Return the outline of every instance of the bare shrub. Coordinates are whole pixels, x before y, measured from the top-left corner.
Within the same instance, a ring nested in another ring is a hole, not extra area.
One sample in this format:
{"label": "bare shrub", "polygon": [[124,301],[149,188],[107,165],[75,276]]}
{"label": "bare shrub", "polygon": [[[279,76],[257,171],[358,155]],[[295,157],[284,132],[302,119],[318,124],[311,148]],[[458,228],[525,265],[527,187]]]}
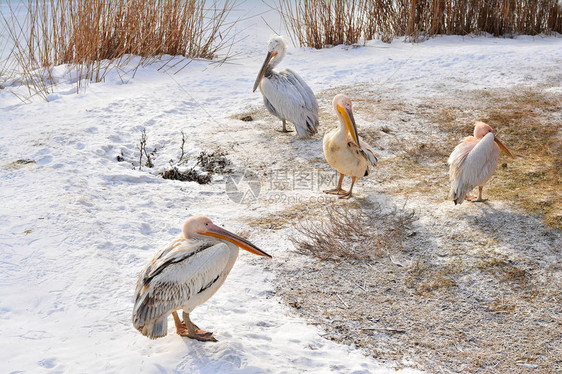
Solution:
{"label": "bare shrub", "polygon": [[12,55],[29,88],[46,98],[52,79],[51,67],[63,64],[72,64],[76,70],[77,88],[83,80],[99,82],[113,69],[117,69],[129,62],[131,56],[142,56],[141,64],[156,56],[167,55],[214,59],[219,52],[231,44],[232,40],[228,35],[236,22],[227,23],[226,19],[236,2],[228,0],[210,3],[204,0],[78,0],[74,1],[53,0],[49,1],[28,1],[25,20],[20,20],[15,9],[8,3],[10,14],[3,17],[3,24],[13,45]]}
{"label": "bare shrub", "polygon": [[363,260],[368,260],[382,256],[401,249],[405,238],[413,222],[417,219],[413,211],[408,211],[403,208],[395,207],[391,210],[385,210],[379,204],[369,209],[355,209],[345,206],[328,206],[324,211],[325,219],[321,221],[307,219],[301,224],[296,226],[297,231],[302,235],[295,236],[292,240],[298,251],[304,254],[312,255],[322,260],[341,261],[346,259]]}
{"label": "bare shrub", "polygon": [[153,168],[154,164],[152,160],[152,157],[156,154],[157,150],[155,147],[152,152],[148,152],[146,148],[147,144],[147,138],[145,129],[143,129],[140,140],[138,150],[139,148],[139,170],[141,170],[143,165],[143,155],[145,156],[147,161],[145,162],[144,166],[148,167],[149,168]]}
{"label": "bare shrub", "polygon": [[299,45],[317,48],[322,48],[328,45],[347,44],[356,44],[362,37],[366,40],[378,38],[385,42],[391,42],[395,36],[405,36],[407,40],[416,41],[439,34],[449,34],[462,35],[485,32],[498,36],[502,35],[525,34],[533,35],[544,33],[562,32],[562,7],[558,0],[472,0],[468,1],[450,0],[332,0],[325,1],[315,0],[279,0],[279,10],[288,29],[292,31],[292,37]]}

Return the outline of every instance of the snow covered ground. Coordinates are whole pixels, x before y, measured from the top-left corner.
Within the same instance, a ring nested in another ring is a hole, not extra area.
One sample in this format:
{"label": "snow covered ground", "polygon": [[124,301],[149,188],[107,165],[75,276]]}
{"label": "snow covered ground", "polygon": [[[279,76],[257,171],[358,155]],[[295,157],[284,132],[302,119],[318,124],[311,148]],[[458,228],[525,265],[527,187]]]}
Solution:
{"label": "snow covered ground", "polygon": [[[260,16],[275,28],[279,18],[271,11],[240,23],[240,34],[246,36],[234,49],[242,54],[224,65],[195,60],[178,73],[158,71],[158,63],[140,69],[134,78],[126,74],[125,83],[113,72],[104,83],[92,84],[77,96],[74,84],[61,81],[47,103],[36,97],[25,106],[12,92],[23,93],[25,88],[12,86],[0,91],[0,300],[0,372],[159,372],[288,372],[394,372],[355,349],[322,339],[320,331],[295,316],[274,293],[276,257],[290,256],[292,245],[284,233],[263,232],[250,227],[246,222],[281,208],[285,202],[272,197],[265,171],[282,167],[285,159],[305,163],[322,158],[320,135],[307,141],[277,133],[281,123],[275,119],[244,122],[231,117],[261,106],[261,94],[252,92],[252,85],[265,55],[266,43],[271,32]],[[513,39],[452,36],[432,39],[420,44],[371,42],[364,48],[338,47],[322,50],[292,48],[279,68],[289,67],[298,72],[315,92],[363,82],[379,95],[439,96],[442,88],[484,89],[530,85],[559,76],[562,64],[562,39],[558,37],[520,37]],[[204,214],[231,231],[245,232],[255,244],[274,256],[272,262],[243,252],[221,291],[193,313],[193,320],[201,327],[215,333],[220,342],[203,344],[171,334],[154,342],[142,336],[130,324],[136,276],[155,251],[176,237],[186,216]],[[218,176],[211,185],[165,180],[159,176],[180,153],[181,130],[188,136],[185,148],[191,157],[216,148],[227,152],[236,167],[260,171],[262,190],[257,201],[249,205],[235,203],[225,193],[224,179]],[[137,158],[141,130],[146,129],[148,147],[157,149],[154,169],[131,169]],[[321,134],[335,123],[329,102],[319,103],[329,122],[321,122]],[[286,192],[297,199],[319,198],[322,193],[308,190]],[[242,14],[257,14],[267,10],[246,1]],[[122,154],[126,162],[118,162],[116,157]]]}

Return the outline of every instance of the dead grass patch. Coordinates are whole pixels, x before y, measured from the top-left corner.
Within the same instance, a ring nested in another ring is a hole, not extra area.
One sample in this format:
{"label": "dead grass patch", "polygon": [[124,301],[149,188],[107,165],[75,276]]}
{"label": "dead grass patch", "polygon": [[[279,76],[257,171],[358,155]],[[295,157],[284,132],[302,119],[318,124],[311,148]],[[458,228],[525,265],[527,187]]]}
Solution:
{"label": "dead grass patch", "polygon": [[497,255],[497,254],[488,253],[481,258],[479,262],[474,266],[481,271],[489,273],[496,276],[497,279],[503,282],[510,282],[522,286],[527,286],[531,285],[533,279],[531,274],[523,265],[519,265],[510,260],[506,257]]}
{"label": "dead grass patch", "polygon": [[[531,367],[537,372],[553,373],[562,370],[560,341],[561,279],[556,248],[560,247],[560,231],[546,227],[516,201],[506,198],[494,189],[507,189],[502,183],[512,180],[514,169],[527,173],[526,179],[511,187],[520,193],[537,192],[535,203],[549,209],[556,205],[555,190],[559,186],[554,179],[546,179],[548,166],[540,164],[558,157],[550,146],[561,137],[556,123],[562,123],[560,99],[539,86],[535,90],[520,89],[462,92],[451,97],[416,98],[415,104],[407,98],[381,97],[373,94],[372,87],[363,84],[352,87],[336,88],[319,93],[318,99],[325,112],[327,129],[338,123],[329,105],[336,92],[347,92],[353,98],[360,135],[376,149],[380,161],[371,177],[362,182],[379,191],[398,195],[400,200],[406,195],[419,204],[421,220],[412,224],[417,235],[405,236],[402,250],[368,261],[360,261],[346,253],[327,261],[305,250],[306,261],[294,253],[287,254],[277,269],[277,294],[300,314],[324,330],[326,338],[367,349],[373,356],[394,362],[396,366],[412,365],[428,372],[505,373],[528,373]],[[472,133],[474,120],[486,120],[500,133],[499,138],[519,156],[515,161],[502,157],[495,175],[483,192],[492,202],[454,210],[442,205],[449,188],[447,158],[456,144]],[[299,204],[278,220],[284,228],[306,218],[318,224],[324,208],[299,214]],[[371,207],[360,199],[346,202],[350,209],[362,208],[367,213]],[[526,145],[514,145],[521,131],[527,134]],[[500,210],[494,202],[504,200]],[[392,333],[395,329],[406,333]]]}
{"label": "dead grass patch", "polygon": [[[562,191],[559,187],[562,181],[562,129],[559,124],[562,119],[562,99],[555,95],[546,93],[538,87],[534,89],[488,90],[471,92],[463,101],[463,111],[452,99],[446,102],[436,101],[428,105],[441,109],[422,114],[431,126],[440,130],[442,134],[410,146],[402,153],[398,152],[401,143],[398,141],[390,146],[397,152],[390,171],[393,178],[414,178],[421,183],[412,185],[422,192],[429,192],[424,186],[431,188],[439,186],[446,190],[448,184],[446,159],[456,144],[473,133],[474,120],[481,120],[493,127],[503,141],[516,156],[515,160],[504,158],[500,159],[500,165],[492,178],[484,188],[484,193],[489,198],[508,201],[527,212],[541,215],[550,227],[562,229]],[[437,183],[432,184],[422,183],[427,178]]]}
{"label": "dead grass patch", "polygon": [[[489,109],[487,114],[483,116],[483,120],[492,126],[501,131],[500,138],[509,146],[516,156],[516,159],[507,163],[507,167],[497,168],[495,183],[490,185],[489,193],[503,200],[508,200],[528,212],[544,216],[545,222],[550,226],[562,230],[562,191],[560,187],[562,180],[562,134],[560,110],[562,106],[562,99],[539,92],[531,91],[513,92],[508,98],[494,97],[495,101],[500,104]],[[551,116],[558,110],[558,118]]]}

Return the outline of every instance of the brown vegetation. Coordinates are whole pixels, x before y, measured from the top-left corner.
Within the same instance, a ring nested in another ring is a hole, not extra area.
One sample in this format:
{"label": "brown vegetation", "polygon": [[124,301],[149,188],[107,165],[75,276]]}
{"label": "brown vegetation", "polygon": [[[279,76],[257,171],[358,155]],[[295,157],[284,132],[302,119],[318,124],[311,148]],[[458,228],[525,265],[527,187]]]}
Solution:
{"label": "brown vegetation", "polygon": [[413,41],[440,34],[465,35],[471,33],[488,33],[498,36],[502,35],[525,34],[534,35],[542,33],[562,32],[562,7],[557,0],[514,0],[510,1],[498,0],[472,0],[468,1],[450,0],[353,0],[349,1],[337,0],[322,1],[318,0],[279,0],[279,8],[286,25],[293,33],[294,41],[303,46],[321,48],[329,45],[348,44],[357,44],[362,37],[366,40],[378,38],[388,43],[395,37],[404,36]]}
{"label": "brown vegetation", "polygon": [[13,45],[12,58],[19,65],[14,69],[23,75],[24,83],[32,90],[46,98],[53,80],[51,68],[61,64],[75,65],[78,88],[82,80],[101,82],[109,71],[124,65],[131,56],[142,56],[142,63],[155,56],[168,55],[213,59],[217,53],[230,44],[231,40],[228,35],[234,23],[227,24],[226,18],[236,2],[227,0],[220,5],[214,3],[210,6],[203,0],[154,0],[148,1],[132,0],[81,0],[75,1],[54,0],[50,1],[29,1],[26,6],[27,13],[24,21],[18,18],[19,9],[14,9],[9,2],[11,15],[3,18],[3,25]]}

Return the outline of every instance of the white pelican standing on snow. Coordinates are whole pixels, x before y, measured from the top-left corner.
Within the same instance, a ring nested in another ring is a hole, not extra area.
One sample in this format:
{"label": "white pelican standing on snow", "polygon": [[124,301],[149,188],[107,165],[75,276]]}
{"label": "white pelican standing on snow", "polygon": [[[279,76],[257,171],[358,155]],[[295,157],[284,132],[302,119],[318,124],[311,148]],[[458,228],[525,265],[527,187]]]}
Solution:
{"label": "white pelican standing on snow", "polygon": [[[450,194],[456,204],[461,204],[465,200],[481,202],[486,200],[482,198],[483,186],[493,174],[497,166],[500,152],[500,149],[512,158],[514,157],[504,144],[494,135],[491,127],[485,123],[476,121],[474,131],[474,136],[470,136],[464,139],[461,143],[457,145],[448,159],[448,164],[450,165],[449,174],[451,185]],[[468,195],[475,186],[479,186],[479,194],[477,199]]]}
{"label": "white pelican standing on snow", "polygon": [[[132,320],[134,327],[147,337],[154,339],[165,336],[167,332],[167,318],[172,313],[178,334],[201,341],[216,341],[211,332],[203,331],[190,321],[189,314],[193,309],[208,300],[222,285],[237,259],[239,247],[259,256],[272,257],[248,241],[213,224],[209,218],[201,216],[193,216],[185,221],[182,231],[183,235],[158,252],[140,274],[137,282]],[[183,308],[183,323],[179,318],[176,311]]]}
{"label": "white pelican standing on snow", "polygon": [[[324,193],[340,195],[340,198],[348,198],[352,196],[352,189],[355,182],[358,178],[368,175],[368,170],[369,166],[376,166],[377,160],[371,147],[359,138],[352,110],[352,102],[345,94],[337,94],[333,100],[333,106],[338,116],[340,123],[339,127],[325,134],[323,140],[323,147],[325,156],[328,163],[339,172],[339,179],[337,187]],[[352,176],[352,184],[348,192],[342,189],[342,183],[344,175],[348,175]]]}
{"label": "white pelican standing on snow", "polygon": [[278,73],[272,69],[282,60],[286,53],[287,45],[281,36],[272,36],[268,43],[268,53],[258,75],[253,88],[254,93],[258,86],[263,95],[264,103],[270,113],[282,120],[283,126],[282,132],[289,132],[286,128],[286,121],[293,123],[299,137],[304,138],[310,137],[316,133],[319,121],[318,112],[318,104],[313,92],[300,76],[291,70],[287,69]]}

